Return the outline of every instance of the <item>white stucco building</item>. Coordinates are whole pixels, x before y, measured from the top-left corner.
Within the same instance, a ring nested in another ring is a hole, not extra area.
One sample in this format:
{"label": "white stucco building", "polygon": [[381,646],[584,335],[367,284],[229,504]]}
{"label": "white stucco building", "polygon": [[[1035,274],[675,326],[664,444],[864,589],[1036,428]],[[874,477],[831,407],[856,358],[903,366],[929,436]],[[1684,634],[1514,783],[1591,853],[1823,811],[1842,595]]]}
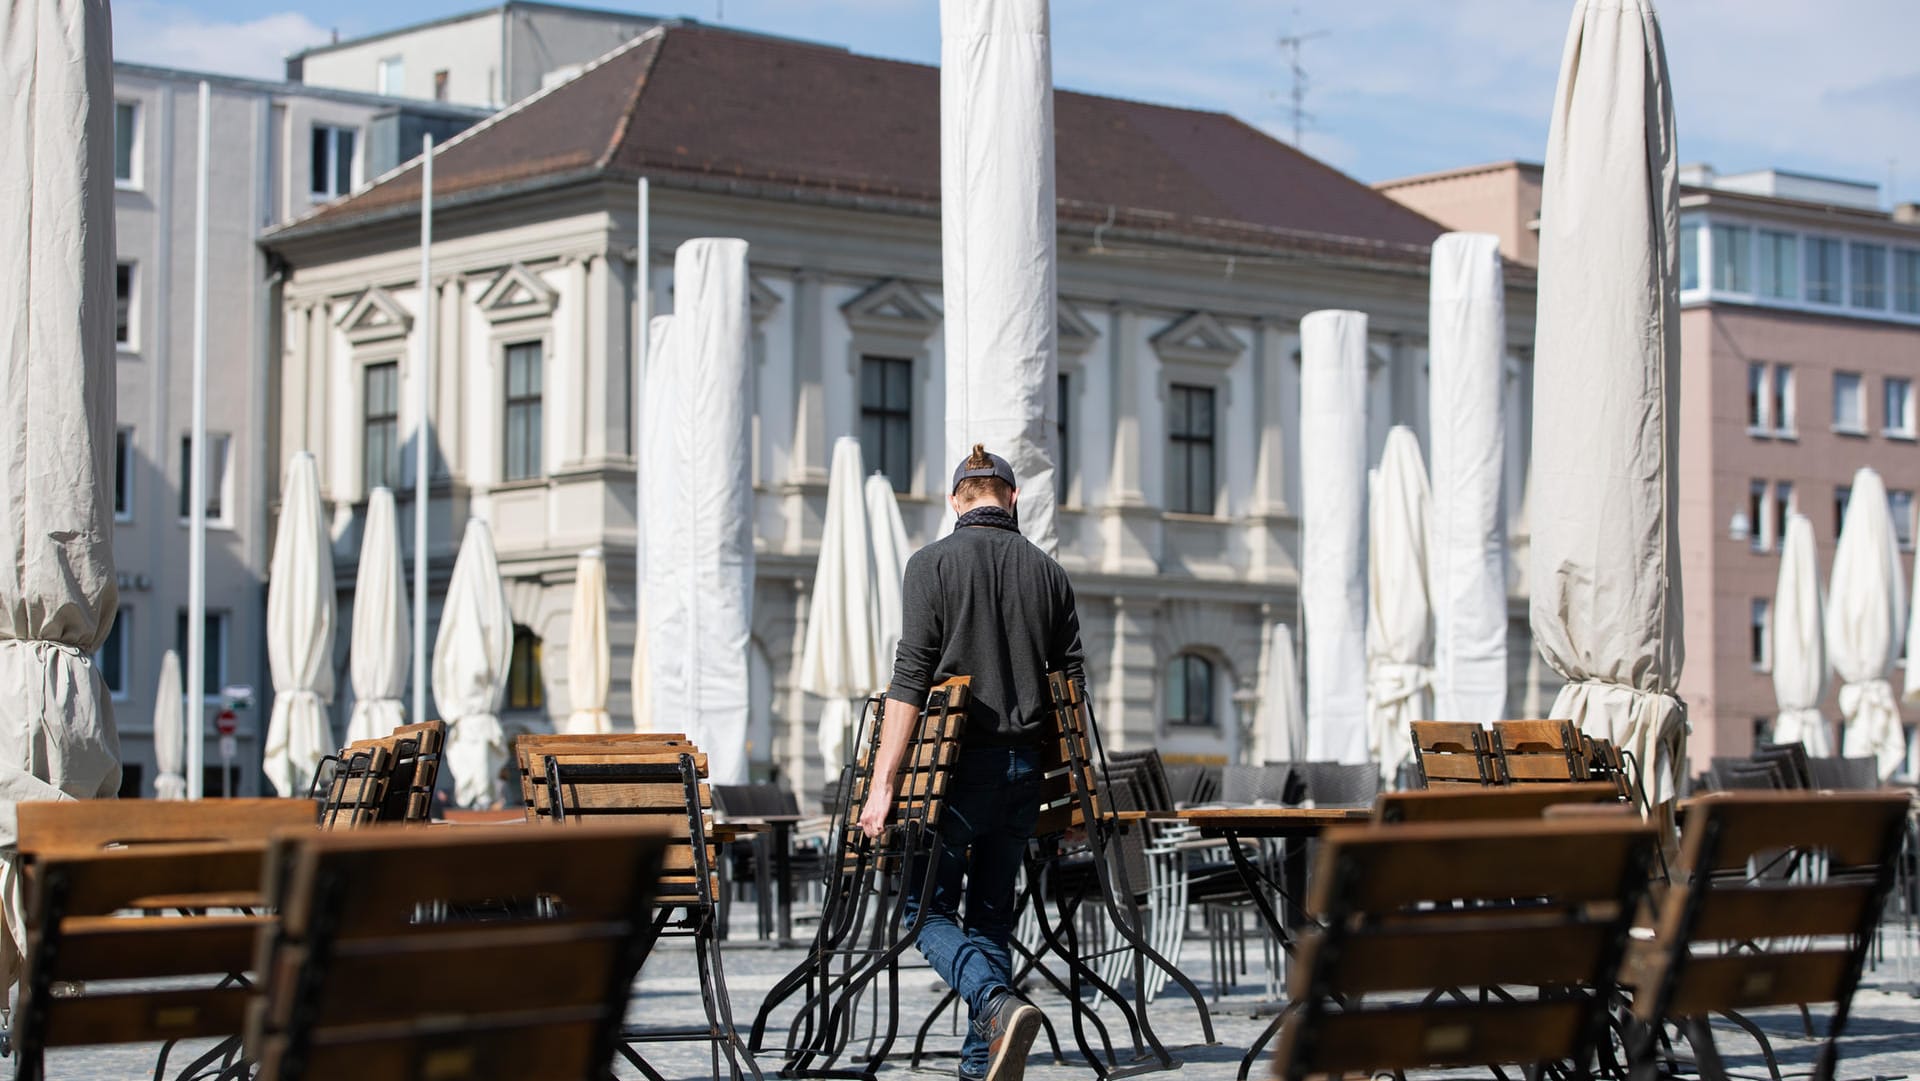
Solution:
{"label": "white stucco building", "polygon": [[[758,561],[752,649],[754,761],[811,789],[819,779],[812,722],[821,707],[794,686],[834,437],[862,435],[869,467],[888,468],[916,545],[938,528],[944,484],[937,71],[837,49],[692,26],[666,26],[448,144],[436,160],[434,282],[418,282],[417,167],[267,233],[283,324],[271,424],[277,463],[301,448],[317,453],[334,519],[344,609],[370,479],[409,479],[409,439],[422,312],[439,321],[431,384],[433,594],[441,592],[467,515],[492,522],[519,638],[508,728],[542,728],[566,711],[567,604],[576,554],[597,546],[608,553],[614,672],[625,674],[633,638],[635,179],[653,182],[651,295],[656,313],[671,309],[671,252],[690,236],[734,235],[749,240],[757,362],[754,460]],[[1075,580],[1096,708],[1114,746],[1156,746],[1167,754],[1233,758],[1243,742],[1237,699],[1259,682],[1264,627],[1297,620],[1299,318],[1316,308],[1358,308],[1372,316],[1369,440],[1375,457],[1395,422],[1425,433],[1428,247],[1440,226],[1228,116],[1061,92],[1056,97],[1060,251],[1060,558]],[[1529,426],[1532,277],[1509,271],[1509,507],[1520,514]],[[1526,700],[1525,604],[1515,593],[1512,704]],[[535,450],[504,442],[509,419],[538,418]],[[628,715],[627,683],[614,680],[615,724]]]}

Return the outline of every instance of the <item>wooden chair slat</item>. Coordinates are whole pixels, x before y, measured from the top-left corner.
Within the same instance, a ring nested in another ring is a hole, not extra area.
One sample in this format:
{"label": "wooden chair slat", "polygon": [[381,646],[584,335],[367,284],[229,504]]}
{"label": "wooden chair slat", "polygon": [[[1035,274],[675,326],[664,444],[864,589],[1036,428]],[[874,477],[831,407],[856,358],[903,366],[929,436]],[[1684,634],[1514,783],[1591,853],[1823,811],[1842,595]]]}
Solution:
{"label": "wooden chair slat", "polygon": [[52,979],[67,981],[142,979],[210,973],[224,974],[245,971],[251,963],[259,930],[273,923],[270,916],[224,916],[200,918],[116,917],[74,917],[64,923],[56,957],[50,962]]}
{"label": "wooden chair slat", "polygon": [[1490,986],[1518,982],[1579,984],[1593,978],[1593,960],[1604,947],[1605,927],[1591,923],[1569,927],[1564,920],[1538,920],[1527,923],[1508,917],[1491,923],[1483,929],[1462,932],[1444,926],[1437,930],[1416,924],[1389,928],[1351,938],[1342,944],[1338,957],[1315,967],[1326,940],[1314,937],[1302,944],[1299,962],[1292,967],[1293,996],[1298,999],[1311,993],[1310,980],[1321,980],[1327,993],[1345,995],[1433,988],[1435,973],[1442,972],[1459,987]]}
{"label": "wooden chair slat", "polygon": [[[1727,890],[1711,890],[1703,900],[1693,928],[1693,941],[1726,940],[1738,941],[1808,935],[1848,935],[1856,932],[1864,906],[1874,904],[1872,882],[1853,881],[1799,885],[1761,886]],[[1674,921],[1687,898],[1683,889],[1668,898],[1667,907]]]}
{"label": "wooden chair slat", "polygon": [[1697,956],[1685,961],[1667,1016],[1674,1017],[1704,1016],[1708,1013],[1780,1005],[1834,1002],[1844,988],[1848,973],[1849,952],[1841,948],[1815,951],[1773,953],[1748,951],[1714,956]]}
{"label": "wooden chair slat", "polygon": [[48,1047],[133,1043],[232,1035],[241,1032],[250,992],[242,987],[163,990],[124,994],[89,994],[58,1000],[58,1007],[48,1011],[45,1034]]}
{"label": "wooden chair slat", "polygon": [[[349,1078],[358,1081],[464,1081],[483,1078],[512,1078],[527,1081],[569,1081],[594,1075],[590,1054],[597,1018],[513,1023],[495,1018],[485,1029],[437,1030],[422,1026],[421,1030],[321,1033],[307,1056],[302,1076],[316,1078]],[[269,1044],[263,1056],[262,1078],[284,1077],[285,1040]]]}
{"label": "wooden chair slat", "polygon": [[24,854],[59,849],[97,849],[112,845],[246,841],[265,842],[281,829],[313,825],[318,821],[316,804],[312,800],[267,798],[202,801],[117,800],[33,801],[17,803],[19,848]]}
{"label": "wooden chair slat", "polygon": [[1302,1025],[1290,1024],[1283,1028],[1280,1051],[1281,1061],[1294,1063],[1303,1074],[1336,1074],[1347,1071],[1408,1069],[1426,1066],[1461,1067],[1493,1063],[1528,1063],[1559,1058],[1574,1043],[1583,1020],[1583,1007],[1576,1002],[1548,1001],[1465,1007],[1447,1006],[1410,1007],[1324,1016],[1309,1036]]}
{"label": "wooden chair slat", "polygon": [[177,898],[182,906],[212,907],[217,901],[204,900],[196,895],[257,895],[266,849],[260,844],[153,845],[86,853],[48,853],[35,861],[32,877],[35,889],[41,889],[55,876],[63,883],[62,917],[106,915],[128,907],[160,907]]}
{"label": "wooden chair slat", "polygon": [[[1871,865],[1879,859],[1888,830],[1897,830],[1907,815],[1911,797],[1901,792],[1726,792],[1685,802],[1686,814],[1725,803],[1739,805],[1738,813],[1727,813],[1717,829],[1715,870],[1739,869],[1755,854],[1789,848],[1821,848],[1838,867]],[[1683,842],[1681,857],[1684,869],[1696,869],[1695,850]]]}
{"label": "wooden chair slat", "polygon": [[1530,819],[1542,817],[1550,807],[1572,804],[1618,804],[1620,791],[1611,783],[1538,784],[1519,787],[1463,787],[1383,793],[1375,803],[1375,822],[1388,823]]}
{"label": "wooden chair slat", "polygon": [[[1624,826],[1611,822],[1509,822],[1412,824],[1385,829],[1366,825],[1327,831],[1324,841],[1340,840],[1339,848],[1325,847],[1322,855],[1335,851],[1348,862],[1340,871],[1351,880],[1350,904],[1370,911],[1395,908],[1441,897],[1434,891],[1444,888],[1446,899],[1495,900],[1537,896],[1560,898],[1568,902],[1600,901],[1619,896],[1619,869],[1628,852],[1642,848],[1656,835],[1652,826]],[[1314,912],[1326,912],[1335,898],[1336,880],[1331,867],[1317,878],[1310,904]]]}

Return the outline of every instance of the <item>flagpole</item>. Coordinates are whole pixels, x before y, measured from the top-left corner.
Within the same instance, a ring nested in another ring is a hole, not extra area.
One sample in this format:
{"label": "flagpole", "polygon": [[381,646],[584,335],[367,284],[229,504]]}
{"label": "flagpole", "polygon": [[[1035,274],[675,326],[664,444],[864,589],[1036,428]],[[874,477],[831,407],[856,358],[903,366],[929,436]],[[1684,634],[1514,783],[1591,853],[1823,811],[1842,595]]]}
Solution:
{"label": "flagpole", "polygon": [[196,800],[204,797],[205,672],[206,564],[206,415],[210,133],[210,84],[203,80],[198,85],[198,118],[196,168],[196,206],[193,279],[192,379],[190,440],[188,458],[189,535],[186,748],[186,782],[188,798]]}
{"label": "flagpole", "polygon": [[[636,321],[634,336],[634,384],[632,397],[631,450],[636,465],[635,536],[635,578],[636,604],[635,649],[642,648],[644,641],[644,563],[645,559],[643,499],[644,479],[641,467],[641,432],[652,306],[650,286],[650,187],[648,178],[642,177],[637,184]],[[640,702],[631,704],[637,725]]]}
{"label": "flagpole", "polygon": [[433,139],[430,134],[422,136],[419,293],[418,316],[421,322],[420,350],[415,383],[416,403],[414,580],[413,585],[413,662],[412,711],[409,720],[416,723],[427,720],[427,634],[430,452],[428,440],[431,372],[433,361],[436,306],[432,282],[431,245],[432,233]]}

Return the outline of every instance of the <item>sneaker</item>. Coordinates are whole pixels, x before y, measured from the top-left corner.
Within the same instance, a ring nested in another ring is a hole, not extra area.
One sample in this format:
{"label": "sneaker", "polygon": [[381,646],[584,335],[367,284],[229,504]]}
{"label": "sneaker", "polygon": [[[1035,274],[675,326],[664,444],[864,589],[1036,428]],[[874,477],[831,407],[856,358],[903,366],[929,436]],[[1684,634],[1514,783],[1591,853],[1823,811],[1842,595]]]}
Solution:
{"label": "sneaker", "polygon": [[1029,1052],[1042,1023],[1042,1015],[1038,1008],[1012,994],[1003,994],[988,1020],[989,1058],[986,1081],[1022,1081]]}

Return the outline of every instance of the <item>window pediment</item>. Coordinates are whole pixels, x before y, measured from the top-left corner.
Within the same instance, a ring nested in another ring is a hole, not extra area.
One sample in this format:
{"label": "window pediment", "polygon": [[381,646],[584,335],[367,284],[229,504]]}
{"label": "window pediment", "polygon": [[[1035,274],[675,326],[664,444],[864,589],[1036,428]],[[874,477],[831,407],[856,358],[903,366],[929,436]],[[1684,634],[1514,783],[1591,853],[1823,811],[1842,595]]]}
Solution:
{"label": "window pediment", "polygon": [[841,310],[849,326],[857,330],[920,339],[928,337],[941,321],[941,315],[919,291],[900,279],[889,279],[871,287],[843,305]]}
{"label": "window pediment", "polygon": [[484,316],[495,323],[518,319],[550,316],[556,307],[559,293],[517,261],[508,267],[486,287],[478,301],[478,306]]}
{"label": "window pediment", "polygon": [[336,322],[351,343],[359,344],[405,337],[410,331],[412,315],[385,290],[377,286],[371,286],[358,296]]}
{"label": "window pediment", "polygon": [[1203,311],[1195,311],[1180,319],[1153,336],[1150,343],[1163,361],[1225,367],[1231,365],[1245,350],[1244,343],[1211,314]]}
{"label": "window pediment", "polygon": [[1100,336],[1100,332],[1071,304],[1063,300],[1057,304],[1057,345],[1060,353],[1073,355],[1084,354]]}
{"label": "window pediment", "polygon": [[765,321],[782,303],[781,297],[768,286],[756,275],[749,275],[749,311],[751,324],[757,325]]}

